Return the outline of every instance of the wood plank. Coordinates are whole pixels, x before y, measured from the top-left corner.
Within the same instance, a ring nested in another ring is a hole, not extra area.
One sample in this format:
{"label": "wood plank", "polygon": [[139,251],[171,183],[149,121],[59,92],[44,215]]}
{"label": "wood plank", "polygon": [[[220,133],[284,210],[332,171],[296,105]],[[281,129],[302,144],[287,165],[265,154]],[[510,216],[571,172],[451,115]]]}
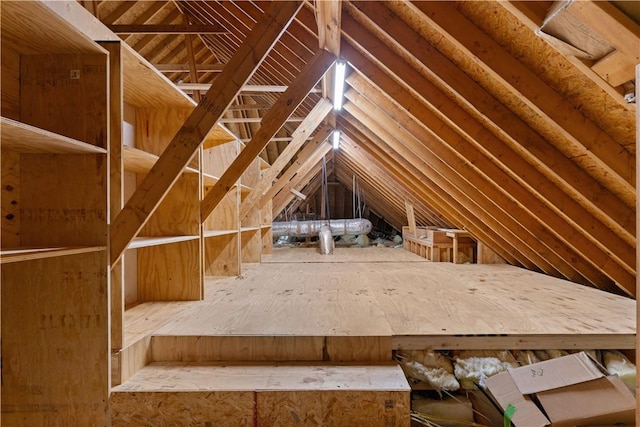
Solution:
{"label": "wood plank", "polygon": [[112,265],[117,261],[130,241],[135,237],[157,207],[197,149],[238,93],[243,84],[248,80],[280,36],[301,5],[293,2],[284,3],[274,3],[257,23],[247,38],[233,56],[204,98],[169,145],[166,150],[129,200],[122,211],[111,226],[111,259]]}
{"label": "wood plank", "polygon": [[3,43],[2,48],[2,54],[3,60],[0,66],[0,77],[1,81],[0,94],[0,115],[2,119],[7,118],[19,120],[20,116],[20,53],[8,43]]}
{"label": "wood plank", "polygon": [[[109,223],[114,220],[124,204],[124,162],[122,153],[123,139],[124,108],[123,93],[123,71],[120,42],[102,42],[101,46],[109,52],[108,94],[109,110]],[[123,318],[125,303],[124,265],[122,260],[111,269],[111,348],[112,352],[121,349],[124,341]]]}
{"label": "wood plank", "polygon": [[228,34],[228,31],[224,27],[217,25],[177,24],[118,24],[114,25],[109,25],[108,28],[116,34],[152,34],[156,35],[171,34]]}
{"label": "wood plank", "polygon": [[181,391],[185,392],[198,391],[273,391],[277,390],[288,391],[330,391],[334,390],[385,391],[409,392],[409,388],[401,369],[396,363],[381,363],[368,365],[313,363],[233,363],[229,364],[209,363],[197,363],[155,362],[144,368],[126,384],[114,388],[114,392],[130,392]]}
{"label": "wood plank", "polygon": [[[277,178],[291,160],[332,109],[332,105],[328,100],[323,98],[318,103],[305,119],[296,129],[292,135],[292,139],[285,149],[267,171],[263,173],[261,180],[254,187],[250,194],[243,200],[240,209],[240,217],[243,218],[261,197],[265,191],[271,186],[273,181]],[[325,134],[325,140],[331,130],[324,128],[319,130],[314,140],[319,140]]]}
{"label": "wood plank", "polygon": [[409,233],[413,235],[414,236],[416,236],[416,224],[413,204],[408,200],[405,200],[405,206],[409,230]]}
{"label": "wood plank", "polygon": [[246,146],[205,197],[201,204],[202,219],[206,219],[248,166],[260,153],[289,117],[303,101],[311,90],[336,60],[335,56],[325,51],[319,51],[290,85],[283,95],[278,99],[274,105],[265,115],[263,119],[263,124],[253,137],[251,142]]}
{"label": "wood plank", "polygon": [[634,69],[635,63],[620,51],[615,51],[594,63],[591,68],[591,69],[599,75],[612,86],[619,86],[634,79],[635,73]]}
{"label": "wood plank", "polygon": [[[107,56],[103,54],[91,55],[22,55],[21,60],[21,76],[20,121],[43,129],[105,149],[107,148],[108,105],[107,100]],[[82,111],[78,111],[78,105],[83,105]],[[71,143],[70,139],[63,142]]]}
{"label": "wood plank", "polygon": [[0,221],[1,225],[0,238],[2,248],[18,247],[21,246],[20,228],[21,206],[20,155],[17,151],[1,150],[0,155],[0,179],[2,183],[2,188],[0,191],[0,206],[1,214]]}
{"label": "wood plank", "polygon": [[388,336],[374,337],[368,337],[331,336],[326,338],[325,346],[326,360],[337,362],[364,362],[368,363],[392,360],[392,337]]}
{"label": "wood plank", "polygon": [[272,200],[275,195],[283,189],[286,185],[301,169],[305,162],[312,157],[314,153],[322,151],[326,154],[327,148],[321,151],[321,146],[327,139],[333,130],[332,126],[327,125],[322,128],[315,134],[313,139],[305,145],[305,146],[296,157],[296,159],[280,177],[276,183],[272,184],[260,198],[260,203],[264,203]]}
{"label": "wood plank", "polygon": [[42,248],[3,248],[0,254],[0,263],[3,264],[26,261],[48,258],[102,251],[106,250],[106,246],[98,246],[94,247],[64,247]]}
{"label": "wood plank", "polygon": [[106,154],[106,149],[55,133],[33,126],[3,117],[0,122],[2,129],[2,148],[25,153],[72,153],[76,154],[85,153],[99,153]]}
{"label": "wood plank", "polygon": [[237,276],[241,274],[239,243],[239,234],[237,230],[232,234],[226,233],[219,236],[205,239],[203,243],[204,247],[204,272],[205,276]]}
{"label": "wood plank", "polygon": [[103,250],[86,253],[3,265],[0,271],[2,283],[2,423],[8,425],[88,425],[109,423],[108,401],[109,397],[109,293],[107,253]]}
{"label": "wood plank", "polygon": [[200,240],[197,238],[193,240],[156,246],[143,247],[138,249],[138,300],[143,301],[171,301],[198,300],[202,298],[201,291],[201,278],[202,274],[200,256],[193,256],[200,253]]}
{"label": "wood plank", "polygon": [[[72,25],[51,12],[43,2],[3,2],[1,21],[3,42],[18,48],[21,54],[41,54],[55,52],[78,53],[104,53],[100,46]],[[91,15],[78,4],[76,7]],[[44,21],[48,25],[41,25]]]}
{"label": "wood plank", "polygon": [[134,249],[153,246],[162,245],[173,243],[183,242],[192,240],[196,240],[200,237],[197,235],[181,235],[179,236],[166,236],[144,237],[138,237],[132,240],[127,249]]}
{"label": "wood plank", "polygon": [[[155,68],[159,71],[164,73],[185,72],[190,72],[190,64],[181,64],[159,63],[154,63],[153,66]],[[224,64],[203,64],[197,63],[196,68],[197,72],[202,73],[206,73],[213,72],[218,73],[222,71]]]}
{"label": "wood plank", "polygon": [[186,335],[165,335],[166,328],[161,328],[152,338],[152,351],[151,360],[155,362],[169,362],[173,361],[190,362],[213,361],[272,361],[277,360],[300,361],[323,361],[323,349],[324,339],[320,336],[253,336],[249,335],[235,336],[223,336],[201,335],[190,333]]}

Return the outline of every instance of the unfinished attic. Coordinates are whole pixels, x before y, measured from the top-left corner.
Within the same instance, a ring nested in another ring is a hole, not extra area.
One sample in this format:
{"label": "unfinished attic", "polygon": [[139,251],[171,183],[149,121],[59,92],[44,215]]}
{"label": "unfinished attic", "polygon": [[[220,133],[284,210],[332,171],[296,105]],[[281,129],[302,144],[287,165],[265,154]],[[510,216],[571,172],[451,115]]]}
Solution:
{"label": "unfinished attic", "polygon": [[640,3],[623,1],[209,1],[1,1],[1,424],[7,426],[370,426],[450,425],[515,426],[634,424],[637,305],[636,203],[637,77],[640,73]]}

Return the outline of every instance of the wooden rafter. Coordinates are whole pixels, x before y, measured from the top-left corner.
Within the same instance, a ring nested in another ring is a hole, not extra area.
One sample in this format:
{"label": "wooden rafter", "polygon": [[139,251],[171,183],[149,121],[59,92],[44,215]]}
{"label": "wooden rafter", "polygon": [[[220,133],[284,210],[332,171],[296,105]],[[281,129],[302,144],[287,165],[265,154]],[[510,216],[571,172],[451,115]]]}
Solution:
{"label": "wooden rafter", "polygon": [[226,34],[229,32],[224,28],[217,25],[171,24],[142,24],[138,25],[132,24],[127,25],[110,25],[108,26],[110,30],[117,34],[149,34],[153,35],[170,34]]}
{"label": "wooden rafter", "polygon": [[[303,121],[292,135],[292,140],[268,170],[264,172],[259,183],[255,185],[252,191],[243,201],[239,209],[241,219],[245,217],[249,211],[261,197],[271,184],[278,176],[310,136],[327,116],[332,109],[332,105],[328,100],[323,98]],[[328,131],[324,138],[328,137]],[[322,132],[323,136],[326,133]]]}
{"label": "wooden rafter", "polygon": [[220,178],[216,184],[205,197],[201,204],[201,215],[203,222],[209,216],[250,164],[257,157],[286,121],[289,116],[294,112],[326,72],[336,60],[335,56],[325,51],[319,51],[295,80],[291,84],[270,110],[264,116],[261,127],[254,135],[251,140]]}
{"label": "wooden rafter", "polygon": [[131,241],[136,236],[163,199],[204,139],[236,96],[242,87],[255,71],[294,17],[301,5],[294,2],[278,2],[273,5],[255,25],[245,41],[236,52],[211,88],[205,95],[203,100],[195,109],[154,166],[144,179],[113,223],[111,229],[111,265],[115,264]]}

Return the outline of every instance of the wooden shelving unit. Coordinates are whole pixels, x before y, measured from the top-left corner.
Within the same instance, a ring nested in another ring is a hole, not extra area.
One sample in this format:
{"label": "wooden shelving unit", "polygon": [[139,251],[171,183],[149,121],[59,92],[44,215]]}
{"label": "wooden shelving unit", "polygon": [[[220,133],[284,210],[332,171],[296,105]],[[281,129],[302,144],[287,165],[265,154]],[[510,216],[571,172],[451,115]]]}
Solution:
{"label": "wooden shelving unit", "polygon": [[52,13],[39,2],[2,2],[1,132],[2,216],[1,250],[2,376],[2,412],[0,423],[8,425],[53,425],[57,424],[104,425],[109,424],[109,341],[108,212],[108,134],[109,110],[107,102],[108,57],[105,50]]}

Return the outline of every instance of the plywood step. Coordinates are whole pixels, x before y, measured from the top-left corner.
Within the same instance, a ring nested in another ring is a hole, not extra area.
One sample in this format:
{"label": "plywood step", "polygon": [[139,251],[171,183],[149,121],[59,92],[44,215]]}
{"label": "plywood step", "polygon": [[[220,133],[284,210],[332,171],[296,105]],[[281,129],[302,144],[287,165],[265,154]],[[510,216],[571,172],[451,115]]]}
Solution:
{"label": "plywood step", "polygon": [[370,365],[343,365],[320,363],[252,364],[175,363],[152,363],[139,371],[125,383],[112,389],[112,402],[113,426],[156,426],[161,425],[184,426],[189,425],[212,426],[270,426],[293,425],[335,426],[355,425],[408,427],[410,423],[410,388],[400,367],[393,363]]}
{"label": "plywood step", "polygon": [[154,335],[151,339],[150,360],[154,362],[173,362],[256,361],[321,361],[346,362],[369,362],[392,361],[392,341],[390,336],[295,336],[291,335],[265,336],[238,335],[234,336],[212,335]]}

